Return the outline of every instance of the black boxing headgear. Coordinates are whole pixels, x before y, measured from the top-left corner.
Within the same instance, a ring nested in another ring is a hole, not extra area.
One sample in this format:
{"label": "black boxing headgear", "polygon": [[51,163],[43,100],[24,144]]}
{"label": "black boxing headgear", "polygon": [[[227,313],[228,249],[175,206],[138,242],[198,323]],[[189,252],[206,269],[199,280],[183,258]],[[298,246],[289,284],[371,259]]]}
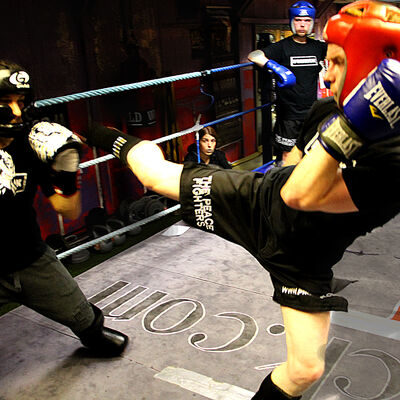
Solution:
{"label": "black boxing headgear", "polygon": [[[33,90],[30,76],[25,68],[15,63],[5,60],[0,60],[0,97],[11,94],[19,94],[25,96],[24,104],[27,106],[33,101]],[[10,107],[4,104],[0,106],[0,137],[13,137],[24,129],[24,123],[13,123],[11,122],[15,117]]]}

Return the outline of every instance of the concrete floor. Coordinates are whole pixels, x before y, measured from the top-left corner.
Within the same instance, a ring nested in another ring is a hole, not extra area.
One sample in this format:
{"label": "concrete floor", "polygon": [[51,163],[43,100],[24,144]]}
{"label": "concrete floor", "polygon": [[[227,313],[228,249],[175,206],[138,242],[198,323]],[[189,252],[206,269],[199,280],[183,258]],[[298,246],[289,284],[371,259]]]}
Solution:
{"label": "concrete floor", "polygon": [[[271,299],[272,289],[268,274],[245,250],[213,235],[189,228],[181,222],[109,259],[76,278],[88,298],[104,310],[107,325],[130,335],[131,343],[121,358],[99,359],[89,357],[69,330],[24,307],[20,307],[0,317],[0,400],[7,400],[129,400],[187,400],[192,399],[245,400],[250,399],[262,380],[274,367],[285,359],[285,335],[279,308]],[[325,376],[302,398],[308,400],[382,399],[400,399],[400,291],[398,282],[400,251],[399,243],[400,217],[385,226],[358,240],[348,249],[343,259],[335,268],[336,277],[358,281],[342,291],[350,303],[350,313],[333,313]]]}

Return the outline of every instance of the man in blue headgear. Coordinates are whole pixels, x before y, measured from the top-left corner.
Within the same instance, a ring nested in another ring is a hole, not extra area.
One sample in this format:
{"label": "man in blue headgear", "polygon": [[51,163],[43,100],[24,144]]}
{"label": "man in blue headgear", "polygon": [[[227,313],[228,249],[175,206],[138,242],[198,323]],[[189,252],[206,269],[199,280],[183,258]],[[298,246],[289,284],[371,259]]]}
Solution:
{"label": "man in blue headgear", "polygon": [[316,11],[314,7],[306,1],[298,1],[289,8],[289,22],[293,35],[270,45],[263,49],[252,51],[247,58],[263,69],[272,70],[277,83],[276,120],[273,133],[273,140],[274,152],[278,160],[285,160],[286,156],[294,146],[301,130],[305,117],[311,106],[317,98],[317,88],[318,76],[321,69],[321,61],[325,59],[327,44],[309,37],[313,29]]}
{"label": "man in blue headgear", "polygon": [[[289,10],[290,27],[292,31],[296,36],[297,30],[294,22],[303,19],[304,22],[309,23],[309,27],[307,33],[307,35],[311,34],[313,29],[315,17],[315,9],[313,5],[306,1],[298,1],[291,6]],[[302,32],[299,32],[298,36],[302,36]]]}

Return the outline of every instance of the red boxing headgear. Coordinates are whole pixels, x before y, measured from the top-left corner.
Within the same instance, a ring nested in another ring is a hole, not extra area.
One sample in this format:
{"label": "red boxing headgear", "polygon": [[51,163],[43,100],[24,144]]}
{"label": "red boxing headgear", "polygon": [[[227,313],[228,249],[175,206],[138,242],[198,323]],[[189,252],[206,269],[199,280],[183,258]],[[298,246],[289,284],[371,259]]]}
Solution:
{"label": "red boxing headgear", "polygon": [[391,5],[374,1],[362,0],[344,6],[338,14],[329,19],[324,29],[324,39],[329,43],[337,44],[344,49],[347,61],[347,69],[341,92],[339,94],[339,105],[343,105],[344,100],[347,96],[357,85],[363,79],[385,58],[393,58],[400,61],[400,9]]}

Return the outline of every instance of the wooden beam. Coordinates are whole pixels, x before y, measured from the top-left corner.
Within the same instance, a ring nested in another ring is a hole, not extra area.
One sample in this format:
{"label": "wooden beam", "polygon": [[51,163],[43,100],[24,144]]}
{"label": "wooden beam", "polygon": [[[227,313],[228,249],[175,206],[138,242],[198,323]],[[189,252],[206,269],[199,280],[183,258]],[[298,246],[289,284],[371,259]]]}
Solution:
{"label": "wooden beam", "polygon": [[318,5],[316,16],[316,18],[320,18],[334,2],[336,0],[326,0],[322,2]]}
{"label": "wooden beam", "polygon": [[245,0],[243,4],[241,6],[238,12],[238,16],[239,18],[244,14],[246,10],[254,1],[255,0]]}

